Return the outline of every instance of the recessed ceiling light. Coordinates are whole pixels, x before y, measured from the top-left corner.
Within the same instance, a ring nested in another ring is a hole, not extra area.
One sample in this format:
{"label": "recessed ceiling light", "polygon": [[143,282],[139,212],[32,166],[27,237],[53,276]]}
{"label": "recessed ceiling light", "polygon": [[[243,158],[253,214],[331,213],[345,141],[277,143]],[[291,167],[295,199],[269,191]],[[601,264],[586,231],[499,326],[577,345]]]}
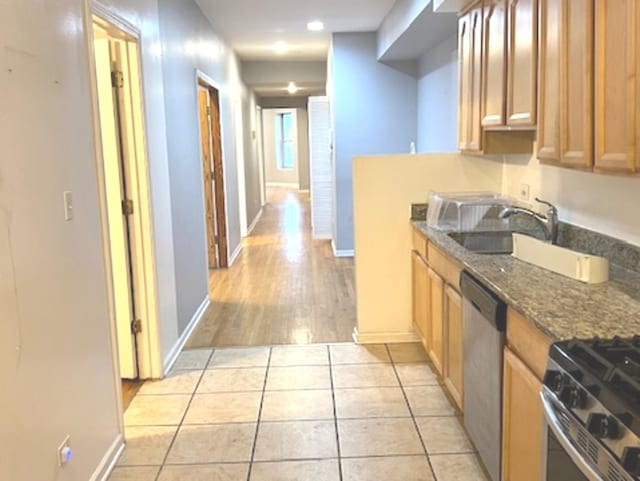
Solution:
{"label": "recessed ceiling light", "polygon": [[289,46],[283,41],[279,41],[275,43],[273,47],[274,51],[278,54],[282,54],[286,53],[289,49]]}
{"label": "recessed ceiling light", "polygon": [[315,32],[321,31],[324,30],[324,23],[321,21],[312,21],[307,24],[308,31],[309,30]]}
{"label": "recessed ceiling light", "polygon": [[293,95],[294,94],[299,90],[295,82],[290,82],[287,89],[289,93]]}

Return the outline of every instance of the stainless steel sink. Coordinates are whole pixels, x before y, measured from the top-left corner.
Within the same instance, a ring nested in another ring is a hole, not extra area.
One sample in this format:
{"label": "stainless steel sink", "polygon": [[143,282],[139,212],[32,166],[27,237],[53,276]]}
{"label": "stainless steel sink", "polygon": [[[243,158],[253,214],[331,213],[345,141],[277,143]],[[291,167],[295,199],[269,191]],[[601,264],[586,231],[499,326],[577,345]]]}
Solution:
{"label": "stainless steel sink", "polygon": [[513,251],[513,245],[512,232],[508,231],[477,231],[472,232],[462,232],[450,233],[449,236],[459,244],[470,251],[480,254],[511,254]]}

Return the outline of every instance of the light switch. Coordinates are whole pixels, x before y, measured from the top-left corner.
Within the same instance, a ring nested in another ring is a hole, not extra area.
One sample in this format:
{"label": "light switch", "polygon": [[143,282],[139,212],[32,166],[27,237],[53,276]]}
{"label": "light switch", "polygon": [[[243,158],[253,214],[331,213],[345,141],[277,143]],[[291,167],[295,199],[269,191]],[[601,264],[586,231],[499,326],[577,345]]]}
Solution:
{"label": "light switch", "polygon": [[63,193],[64,205],[64,215],[65,221],[71,221],[73,218],[73,200],[71,191],[66,191]]}

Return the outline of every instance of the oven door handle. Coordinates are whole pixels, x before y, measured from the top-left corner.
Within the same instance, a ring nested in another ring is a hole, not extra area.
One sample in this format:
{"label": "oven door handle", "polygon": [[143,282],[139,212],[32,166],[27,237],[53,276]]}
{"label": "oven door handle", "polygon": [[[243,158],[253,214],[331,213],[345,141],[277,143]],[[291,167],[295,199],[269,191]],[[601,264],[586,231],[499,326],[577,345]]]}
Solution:
{"label": "oven door handle", "polygon": [[551,429],[560,445],[582,473],[587,477],[589,481],[605,481],[602,477],[588,462],[570,441],[562,430],[560,423],[555,413],[551,403],[542,392],[540,396],[542,400],[544,416],[549,427]]}

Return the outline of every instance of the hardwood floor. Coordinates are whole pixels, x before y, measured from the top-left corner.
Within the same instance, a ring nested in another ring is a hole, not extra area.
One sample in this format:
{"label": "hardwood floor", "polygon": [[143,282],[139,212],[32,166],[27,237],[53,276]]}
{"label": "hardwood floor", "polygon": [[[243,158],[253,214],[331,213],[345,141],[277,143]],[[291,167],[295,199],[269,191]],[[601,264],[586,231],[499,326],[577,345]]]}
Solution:
{"label": "hardwood floor", "polygon": [[140,381],[128,380],[123,379],[122,382],[123,408],[124,412],[129,406],[131,402],[138,392],[144,383],[144,381]]}
{"label": "hardwood floor", "polygon": [[242,253],[230,269],[210,271],[210,296],[213,303],[187,344],[186,349],[207,347],[313,343],[351,341],[356,319],[354,273],[354,262],[352,258],[334,258],[330,241],[314,241],[311,236],[309,195],[282,188],[270,188],[267,194],[267,202],[261,219],[250,236],[245,241]]}

